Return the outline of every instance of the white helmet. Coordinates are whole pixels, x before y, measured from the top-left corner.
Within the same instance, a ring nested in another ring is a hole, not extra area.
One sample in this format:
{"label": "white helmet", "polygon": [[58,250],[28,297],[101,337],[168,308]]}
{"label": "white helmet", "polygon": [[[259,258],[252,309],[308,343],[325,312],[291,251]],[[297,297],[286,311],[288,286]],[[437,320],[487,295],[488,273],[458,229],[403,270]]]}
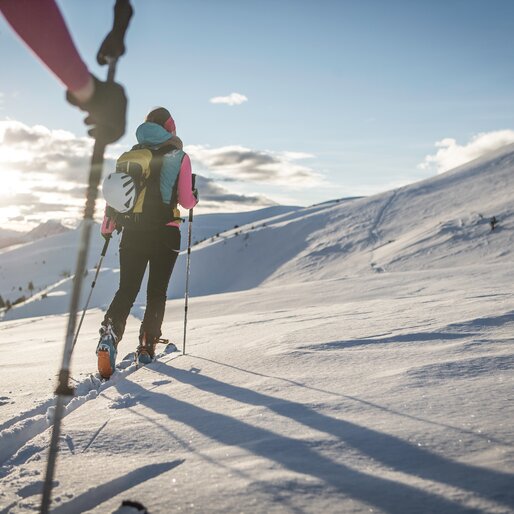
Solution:
{"label": "white helmet", "polygon": [[102,189],[103,195],[108,205],[121,213],[129,212],[135,204],[136,198],[136,189],[134,181],[130,175],[124,173],[112,172],[103,181]]}

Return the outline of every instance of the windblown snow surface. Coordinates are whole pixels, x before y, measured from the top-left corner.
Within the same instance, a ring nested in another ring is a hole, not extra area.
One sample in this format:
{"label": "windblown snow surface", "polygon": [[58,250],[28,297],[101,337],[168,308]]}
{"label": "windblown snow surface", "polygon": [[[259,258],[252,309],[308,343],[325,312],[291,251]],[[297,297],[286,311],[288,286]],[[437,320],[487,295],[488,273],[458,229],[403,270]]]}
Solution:
{"label": "windblown snow surface", "polygon": [[[129,354],[134,350],[145,298],[139,298],[119,350],[119,368],[108,382],[99,381],[94,354],[98,325],[117,285],[116,247],[107,254],[71,363],[76,396],[68,402],[56,470],[52,507],[54,513],[121,513],[122,499],[141,501],[151,513],[185,512],[284,513],[514,513],[514,354],[513,350],[514,314],[514,146],[510,146],[438,177],[375,196],[280,212],[194,245],[191,264],[191,290],[186,355],[182,355],[185,256],[181,256],[172,279],[163,333],[177,345],[163,348],[157,361],[136,371]],[[32,277],[43,290],[8,312],[0,325],[1,372],[0,413],[0,513],[34,512],[39,508],[47,456],[57,371],[61,361],[70,280],[58,274],[74,267],[77,236],[70,232],[0,254],[3,284],[41,269]],[[91,258],[92,269],[98,259],[101,240],[95,240]],[[494,232],[488,222],[493,215],[499,220]],[[94,273],[90,268],[84,295]]]}

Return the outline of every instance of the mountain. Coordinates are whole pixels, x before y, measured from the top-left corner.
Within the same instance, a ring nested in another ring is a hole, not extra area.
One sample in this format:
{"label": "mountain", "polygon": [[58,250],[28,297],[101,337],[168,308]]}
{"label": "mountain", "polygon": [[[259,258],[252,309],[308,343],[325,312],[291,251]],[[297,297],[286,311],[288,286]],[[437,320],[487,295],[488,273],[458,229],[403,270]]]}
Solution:
{"label": "mountain", "polygon": [[[514,194],[514,145],[509,145],[449,172],[400,188],[370,197],[336,200],[305,208],[289,207],[272,207],[249,213],[197,216],[193,224],[193,234],[201,241],[193,246],[190,285],[190,294],[197,296],[249,289],[261,285],[346,277],[360,274],[454,267],[483,263],[509,262],[512,257],[514,220],[511,199]],[[74,257],[79,235],[74,231],[37,241],[28,247],[19,248],[0,256],[0,288],[13,302],[30,279],[40,293],[33,300],[45,299],[9,311],[6,318],[67,312],[71,282],[68,278],[74,268]],[[115,237],[107,256],[90,307],[106,308],[117,288],[118,278],[117,242]],[[178,259],[167,298],[183,297],[185,285],[185,253]],[[94,229],[88,265],[91,271],[95,266],[104,241]],[[144,285],[135,303],[145,305]],[[492,232],[489,221],[494,215],[499,222]],[[187,229],[182,234],[182,248],[186,247]]]}
{"label": "mountain", "polygon": [[[194,271],[191,278],[191,289],[194,294],[201,295],[252,288],[264,283],[272,284],[353,276],[358,274],[455,267],[482,263],[493,264],[511,262],[514,245],[514,206],[511,201],[514,194],[514,145],[510,145],[449,172],[400,188],[370,197],[344,202],[333,202],[302,209],[266,220],[265,226],[245,227],[227,232],[220,238],[196,246],[193,253]],[[178,276],[173,291],[176,298],[184,286]],[[489,222],[494,215],[499,222],[493,232]]]}
{"label": "mountain", "polygon": [[[373,197],[339,201],[278,213],[245,225],[228,218],[231,228],[195,245],[191,257],[192,291],[185,334],[183,287],[185,256],[181,255],[172,279],[162,331],[176,346],[159,345],[157,361],[137,370],[134,357],[144,305],[144,291],[136,301],[118,349],[118,367],[111,379],[103,382],[95,371],[99,325],[119,279],[116,237],[109,249],[73,352],[70,373],[75,396],[66,399],[54,481],[51,512],[129,513],[121,501],[136,500],[154,514],[187,512],[316,513],[514,513],[513,401],[514,357],[512,342],[514,315],[512,236],[513,231],[514,147],[507,147],[453,171]],[[57,274],[73,264],[79,233],[71,230],[0,254],[1,285],[32,276],[51,285],[9,311],[0,325],[1,370],[0,381],[0,510],[8,514],[39,510],[55,404],[55,386],[63,352],[71,279]],[[88,292],[102,240],[95,227],[84,294]],[[494,216],[499,220],[493,231],[489,221]]]}
{"label": "mountain", "polygon": [[60,221],[56,220],[50,220],[42,223],[27,233],[23,238],[25,242],[35,241],[39,239],[48,237],[68,232],[71,230],[63,225]]}
{"label": "mountain", "polygon": [[28,243],[44,238],[63,233],[65,233],[71,230],[63,225],[57,220],[50,220],[40,224],[33,229],[27,232],[23,232],[4,229],[0,229],[0,249],[16,245]]}

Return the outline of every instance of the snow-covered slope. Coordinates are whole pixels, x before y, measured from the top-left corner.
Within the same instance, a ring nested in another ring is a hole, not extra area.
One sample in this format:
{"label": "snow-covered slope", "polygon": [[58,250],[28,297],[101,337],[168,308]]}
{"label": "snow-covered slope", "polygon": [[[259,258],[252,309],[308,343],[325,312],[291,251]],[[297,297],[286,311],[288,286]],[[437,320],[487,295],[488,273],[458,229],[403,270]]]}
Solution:
{"label": "snow-covered slope", "polygon": [[[176,352],[162,355],[158,362],[136,371],[129,361],[105,384],[94,374],[97,329],[102,313],[96,310],[88,312],[71,367],[77,395],[68,406],[63,428],[53,496],[55,513],[118,513],[121,500],[139,500],[154,514],[187,512],[210,513],[356,513],[423,514],[514,513],[514,452],[512,395],[514,360],[511,343],[514,326],[514,297],[510,280],[514,266],[467,266],[459,275],[448,269],[362,275],[352,278],[281,285],[191,299],[186,357]],[[0,425],[0,512],[18,514],[38,510],[48,447],[54,377],[60,361],[66,316],[54,316],[0,324],[2,358]],[[183,302],[168,302],[164,332],[181,346]],[[120,348],[120,359],[136,347],[138,323],[132,319]]]}
{"label": "snow-covered slope", "polygon": [[[334,202],[300,210],[268,220],[265,226],[230,231],[221,239],[195,247],[192,292],[198,295],[246,289],[265,283],[279,283],[350,276],[369,272],[400,271],[510,262],[514,246],[514,203],[514,145],[510,145],[488,156],[449,172],[412,185],[371,197],[345,202]],[[498,221],[495,231],[491,231],[489,220],[495,215]],[[184,285],[175,283],[177,294]]]}
{"label": "snow-covered slope", "polygon": [[[274,206],[252,211],[233,213],[219,213],[200,215],[195,216],[194,221],[194,229],[192,235],[193,244],[197,243],[237,227],[254,223],[283,214],[294,212],[301,209],[300,207],[290,206]],[[187,247],[187,233],[185,229],[182,232],[182,247]]]}
{"label": "snow-covered slope", "polygon": [[23,232],[8,229],[4,228],[0,228],[0,249],[17,244],[19,244],[24,234]]}
{"label": "snow-covered slope", "polygon": [[[52,513],[129,513],[118,506],[125,498],[143,502],[152,514],[183,512],[214,513],[364,513],[413,514],[514,513],[513,354],[514,306],[512,243],[513,147],[509,147],[439,177],[373,197],[335,202],[277,213],[194,246],[186,355],[163,350],[157,361],[137,371],[129,356],[138,343],[139,320],[131,317],[119,348],[118,369],[107,383],[96,374],[95,349],[102,308],[88,310],[72,360],[72,382],[78,393],[67,403],[54,486]],[[65,276],[47,290],[45,299],[32,298],[7,314],[21,319],[0,322],[0,514],[15,514],[37,511],[40,501],[53,413],[55,379],[61,360],[70,282]],[[0,255],[4,285],[32,271],[38,285],[57,280],[64,263],[74,261],[78,234],[74,231]],[[110,300],[118,282],[116,248],[106,258],[91,306],[101,307]],[[182,299],[167,302],[163,332],[181,350],[184,307]],[[182,295],[185,259],[181,256],[172,280],[171,297]],[[103,243],[97,235],[91,253],[91,266]],[[492,233],[487,220],[496,215],[499,225]],[[140,318],[144,304],[140,299],[132,314]]]}
{"label": "snow-covered slope", "polygon": [[[60,231],[56,234],[0,252],[0,293],[4,301],[8,300],[16,306],[5,314],[3,319],[14,319],[67,312],[69,305],[69,296],[72,286],[72,276],[76,262],[76,253],[80,236],[80,227],[73,231]],[[222,237],[223,232],[236,226],[257,222],[263,219],[296,211],[298,207],[276,206],[255,211],[239,213],[200,215],[194,218],[193,241],[199,241],[218,234]],[[102,268],[90,306],[103,308],[108,304],[117,287],[119,259],[118,252],[119,237],[115,233],[102,264]],[[88,272],[91,279],[86,278],[81,304],[85,303],[94,272],[99,261],[104,241],[97,226],[93,229],[88,261]],[[182,248],[187,247],[187,229],[182,229]],[[145,302],[144,288],[143,287],[137,303]],[[178,269],[184,265],[182,256],[177,266]],[[183,291],[177,290],[176,296],[183,296]],[[34,289],[28,289],[31,282]],[[43,228],[38,232],[41,237]]]}

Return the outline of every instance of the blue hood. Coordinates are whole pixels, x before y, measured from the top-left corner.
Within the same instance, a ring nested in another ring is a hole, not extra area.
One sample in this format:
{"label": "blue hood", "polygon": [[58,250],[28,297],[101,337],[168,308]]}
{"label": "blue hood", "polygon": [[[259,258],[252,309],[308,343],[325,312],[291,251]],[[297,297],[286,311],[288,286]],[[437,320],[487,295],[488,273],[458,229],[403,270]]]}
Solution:
{"label": "blue hood", "polygon": [[155,123],[151,122],[145,122],[139,126],[136,131],[136,137],[139,143],[150,146],[158,146],[164,143],[173,137],[170,133],[161,126]]}

